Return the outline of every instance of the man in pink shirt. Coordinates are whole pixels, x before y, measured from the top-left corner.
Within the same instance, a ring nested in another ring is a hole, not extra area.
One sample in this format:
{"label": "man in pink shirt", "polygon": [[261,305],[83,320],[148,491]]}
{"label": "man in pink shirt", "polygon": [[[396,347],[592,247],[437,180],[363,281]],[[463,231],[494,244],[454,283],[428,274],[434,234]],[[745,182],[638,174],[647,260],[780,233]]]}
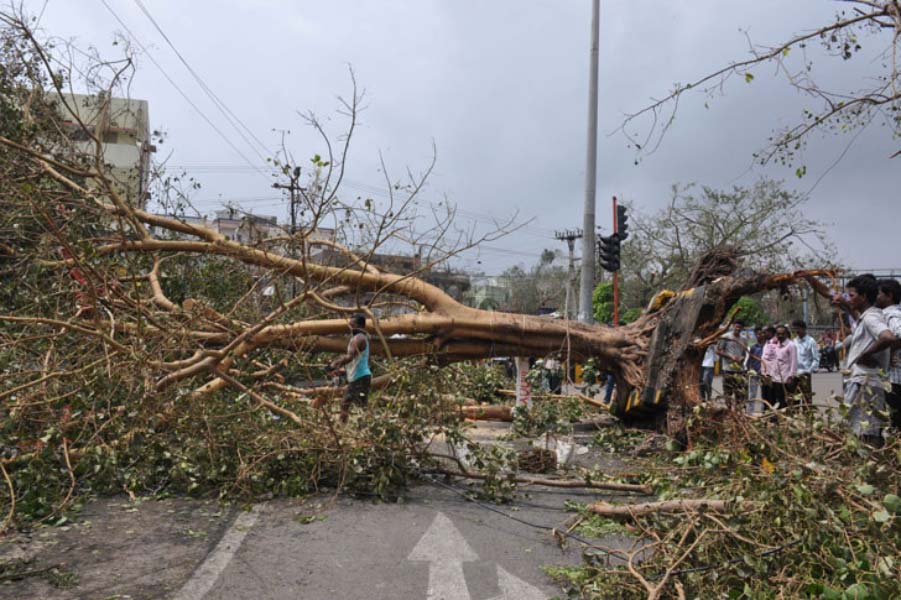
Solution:
{"label": "man in pink shirt", "polygon": [[774,408],[782,408],[786,406],[786,388],[791,388],[795,382],[797,367],[797,352],[794,344],[789,337],[789,332],[787,326],[781,325],[776,328],[776,334],[766,345],[763,351],[761,374],[771,380],[771,386],[770,401]]}

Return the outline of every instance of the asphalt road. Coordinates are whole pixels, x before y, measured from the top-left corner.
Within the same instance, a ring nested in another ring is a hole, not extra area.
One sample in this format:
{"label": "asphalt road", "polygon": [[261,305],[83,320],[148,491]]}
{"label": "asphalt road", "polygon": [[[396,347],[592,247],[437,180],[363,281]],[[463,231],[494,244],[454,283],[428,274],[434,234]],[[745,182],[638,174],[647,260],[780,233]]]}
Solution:
{"label": "asphalt road", "polygon": [[[812,378],[812,384],[814,395],[814,404],[818,405],[822,408],[834,407],[838,405],[836,397],[842,397],[842,375],[838,372],[827,372],[823,371],[814,374]],[[714,394],[722,394],[722,377],[715,377],[713,386]]]}
{"label": "asphalt road", "polygon": [[[188,593],[179,592],[172,599],[200,598],[222,600],[297,600],[367,599],[422,600],[474,600],[493,599],[540,600],[561,595],[561,591],[540,569],[546,565],[579,564],[579,550],[561,551],[548,530],[537,529],[489,511],[442,488],[424,486],[413,490],[403,503],[387,504],[342,499],[298,506],[287,502],[266,504],[238,547],[232,547],[217,570],[199,567],[185,585]],[[520,519],[551,527],[560,525],[570,515],[560,510],[565,496],[551,492],[539,494],[524,505],[499,509]],[[231,544],[228,531],[210,555],[215,562],[219,546]]]}
{"label": "asphalt road", "polygon": [[[36,599],[47,600],[358,600],[539,600],[566,596],[541,568],[547,566],[581,564],[580,544],[573,542],[561,550],[549,528],[562,526],[573,514],[563,509],[567,499],[589,503],[603,497],[594,492],[567,490],[531,490],[512,505],[480,505],[464,500],[456,492],[431,484],[410,489],[402,502],[389,503],[329,496],[298,500],[278,500],[256,505],[251,510],[225,509],[214,503],[185,499],[130,501],[124,497],[92,501],[73,525],[40,530],[0,543],[0,559],[25,559],[29,568],[43,573],[20,580],[0,581],[0,597],[4,600]],[[629,548],[630,539],[615,535],[592,541],[605,547]],[[628,498],[603,495],[605,499],[628,502]]]}

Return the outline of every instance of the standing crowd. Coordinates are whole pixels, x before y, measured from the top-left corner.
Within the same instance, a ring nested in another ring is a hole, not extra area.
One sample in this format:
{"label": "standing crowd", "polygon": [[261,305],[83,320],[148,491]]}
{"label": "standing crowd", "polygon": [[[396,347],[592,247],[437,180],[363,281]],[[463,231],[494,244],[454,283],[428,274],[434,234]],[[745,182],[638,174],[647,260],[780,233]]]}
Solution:
{"label": "standing crowd", "polygon": [[848,425],[857,436],[871,444],[881,445],[886,427],[901,429],[901,284],[895,279],[877,280],[873,275],[861,275],[849,281],[843,294],[834,293],[833,304],[842,309],[849,333],[838,341],[830,334],[824,335],[822,347],[807,331],[807,323],[799,319],[790,324],[769,325],[755,330],[755,343],[749,346],[743,341],[744,322],[735,320],[729,332],[708,348],[702,361],[700,386],[702,398],[710,400],[717,361],[723,378],[723,397],[732,408],[743,406],[752,414],[759,414],[766,407],[777,409],[795,405],[811,405],[813,400],[812,375],[819,370],[822,361],[830,367],[840,354],[845,355],[841,365],[844,381],[844,403],[847,408]]}

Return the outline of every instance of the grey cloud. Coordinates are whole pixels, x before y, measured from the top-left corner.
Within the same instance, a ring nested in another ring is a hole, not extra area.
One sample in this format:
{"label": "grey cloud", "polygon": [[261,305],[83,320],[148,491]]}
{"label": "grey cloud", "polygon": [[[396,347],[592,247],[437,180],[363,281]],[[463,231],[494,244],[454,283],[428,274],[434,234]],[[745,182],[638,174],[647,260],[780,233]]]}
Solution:
{"label": "grey cloud", "polygon": [[[525,231],[491,244],[518,252],[485,251],[481,266],[492,273],[518,262],[529,263],[542,247],[564,248],[548,235],[553,229],[580,226],[583,191],[588,51],[589,1],[442,0],[369,2],[340,0],[325,3],[234,0],[225,3],[207,0],[188,3],[156,1],[149,7],[186,57],[228,104],[273,150],[278,140],[273,128],[292,129],[291,145],[300,159],[323,149],[293,111],[311,109],[326,117],[336,105],[335,95],[349,93],[346,63],[353,64],[369,99],[351,158],[351,180],[379,186],[377,154],[381,149],[395,171],[426,164],[434,138],[440,159],[426,198],[438,199],[445,193],[469,213],[505,215],[515,210],[534,221]],[[763,146],[774,127],[793,122],[807,102],[765,67],[750,86],[736,79],[705,109],[703,96],[685,97],[674,125],[659,151],[637,165],[622,135],[604,136],[618,127],[623,115],[666,93],[676,81],[686,82],[748,53],[742,27],[758,42],[777,42],[792,33],[831,21],[840,4],[823,0],[723,2],[719,0],[664,2],[603,0],[602,17],[598,223],[609,224],[609,198],[616,193],[651,211],[664,203],[672,183],[695,181],[717,187],[747,184],[763,174],[785,179],[798,190],[806,190],[830,167],[850,139],[846,136],[813,138],[805,162],[809,175],[798,181],[790,170],[776,166],[748,170],[752,153]],[[857,266],[887,266],[897,261],[887,242],[894,234],[894,219],[860,218],[862,207],[877,214],[897,212],[900,163],[885,159],[898,145],[874,123],[813,191],[810,216],[839,224],[832,230],[843,256]],[[132,94],[149,100],[153,125],[167,127],[176,164],[237,164],[241,163],[144,59]],[[43,22],[47,32],[107,47],[117,26],[100,5],[50,0]],[[264,179],[244,172],[232,175],[203,176],[202,209],[211,210],[217,197],[269,197],[247,205],[259,212],[278,210],[278,202]],[[131,1],[109,1],[142,39],[153,44],[153,54],[229,136],[234,137]],[[849,62],[817,59],[816,72],[827,83],[855,87],[861,75],[879,67],[861,59]],[[337,133],[341,123],[334,119],[326,124]]]}

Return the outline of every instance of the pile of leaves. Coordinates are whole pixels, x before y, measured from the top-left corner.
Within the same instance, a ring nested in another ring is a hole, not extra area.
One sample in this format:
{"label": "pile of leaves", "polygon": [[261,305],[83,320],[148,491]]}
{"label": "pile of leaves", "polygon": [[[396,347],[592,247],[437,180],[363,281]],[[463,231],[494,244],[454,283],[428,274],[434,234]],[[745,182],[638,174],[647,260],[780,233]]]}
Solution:
{"label": "pile of leaves", "polygon": [[117,392],[127,374],[113,377],[103,387],[99,381],[81,393],[44,403],[8,403],[0,411],[0,471],[0,514],[8,516],[4,525],[15,523],[22,527],[36,521],[54,522],[93,494],[128,494],[159,497],[178,493],[235,500],[274,496],[300,496],[323,488],[392,498],[432,462],[422,442],[438,434],[465,443],[464,423],[459,418],[459,404],[447,393],[452,376],[436,369],[411,369],[399,364],[393,386],[382,395],[374,394],[368,408],[353,413],[349,423],[342,426],[334,412],[336,401],[319,409],[307,402],[281,398],[276,403],[301,418],[301,424],[265,409],[248,396],[227,390],[198,402],[184,398],[162,403],[158,397]]}
{"label": "pile of leaves", "polygon": [[647,464],[648,481],[654,484],[663,500],[686,498],[727,500],[726,512],[701,511],[670,515],[656,514],[629,518],[627,524],[636,541],[631,551],[589,554],[584,568],[557,570],[556,575],[567,581],[575,598],[826,598],[885,599],[901,597],[901,443],[896,432],[881,449],[865,445],[843,428],[841,416],[812,412],[752,419],[737,413],[708,412],[700,407],[692,417],[696,436],[689,451],[661,454]]}

